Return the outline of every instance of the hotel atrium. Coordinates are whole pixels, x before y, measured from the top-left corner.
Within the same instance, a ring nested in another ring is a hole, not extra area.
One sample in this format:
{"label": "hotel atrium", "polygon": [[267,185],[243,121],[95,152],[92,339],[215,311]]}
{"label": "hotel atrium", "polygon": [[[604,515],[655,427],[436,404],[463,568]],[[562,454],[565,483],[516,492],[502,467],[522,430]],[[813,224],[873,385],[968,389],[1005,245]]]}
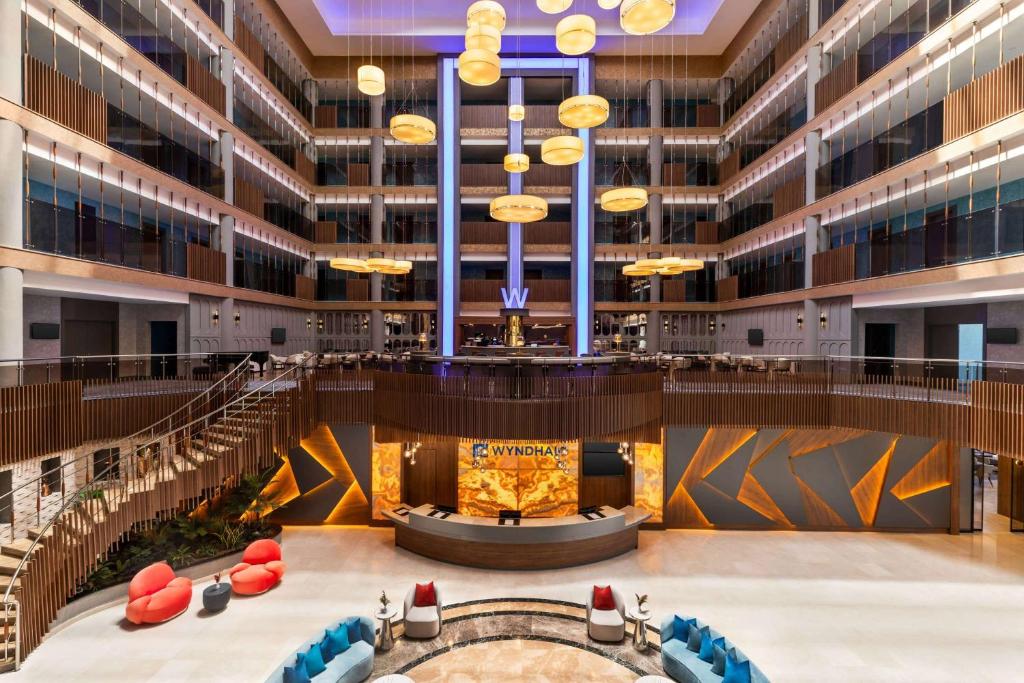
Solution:
{"label": "hotel atrium", "polygon": [[1024,665],[1024,0],[2,0],[0,21],[0,681],[512,683],[992,682],[1014,680]]}

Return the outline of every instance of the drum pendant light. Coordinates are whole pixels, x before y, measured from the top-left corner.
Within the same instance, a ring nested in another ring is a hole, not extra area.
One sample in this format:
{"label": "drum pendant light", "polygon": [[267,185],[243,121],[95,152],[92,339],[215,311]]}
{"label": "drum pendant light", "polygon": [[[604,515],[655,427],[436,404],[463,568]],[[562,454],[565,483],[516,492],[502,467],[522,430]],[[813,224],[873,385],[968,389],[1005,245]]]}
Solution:
{"label": "drum pendant light", "polygon": [[561,53],[572,56],[581,55],[593,49],[596,41],[596,21],[588,15],[577,14],[568,16],[559,21],[556,27],[556,47]]}
{"label": "drum pendant light", "polygon": [[357,87],[360,92],[370,96],[376,96],[385,93],[385,73],[381,68],[373,65],[361,65],[357,71]]}
{"label": "drum pendant light", "polygon": [[490,26],[500,31],[504,30],[506,23],[506,14],[502,5],[492,0],[479,0],[471,4],[467,10],[467,26],[471,27],[475,24],[482,24]]}
{"label": "drum pendant light", "polygon": [[329,263],[332,268],[348,272],[363,273],[371,273],[373,269],[369,267],[365,261],[357,258],[341,257],[331,258]]}
{"label": "drum pendant light", "polygon": [[458,61],[458,70],[460,79],[469,85],[484,86],[491,85],[499,80],[501,71],[500,60],[497,54],[481,49],[470,49],[460,54]]}
{"label": "drum pendant light", "polygon": [[434,123],[425,117],[412,114],[398,114],[390,118],[389,129],[392,137],[402,142],[413,144],[428,144],[436,138],[436,127]]}
{"label": "drum pendant light", "polygon": [[548,206],[545,199],[532,195],[520,194],[518,195],[505,195],[490,201],[489,212],[491,218],[502,222],[513,223],[526,223],[538,221],[544,219],[548,213]]}
{"label": "drum pendant light", "polygon": [[642,187],[620,187],[605,191],[600,198],[600,204],[602,209],[609,212],[627,212],[642,208],[648,204],[648,192]]}
{"label": "drum pendant light", "polygon": [[529,158],[526,154],[518,153],[512,153],[504,156],[503,164],[504,170],[510,173],[525,173],[529,168]]}
{"label": "drum pendant light", "polygon": [[574,164],[580,161],[584,155],[583,140],[575,136],[556,136],[543,140],[541,148],[541,158],[544,163],[557,166]]}
{"label": "drum pendant light", "polygon": [[512,121],[522,121],[525,117],[525,109],[524,105],[514,104],[509,106],[508,113],[508,119]]}
{"label": "drum pendant light", "polygon": [[467,50],[474,49],[480,49],[495,53],[500,52],[501,40],[501,32],[492,25],[478,23],[468,27],[465,38],[465,47]]}
{"label": "drum pendant light", "polygon": [[578,95],[566,99],[559,105],[558,116],[560,123],[564,126],[575,129],[589,128],[603,124],[608,119],[610,106],[606,99],[597,95]]}
{"label": "drum pendant light", "polygon": [[536,4],[541,11],[550,14],[558,14],[569,9],[573,0],[536,0]]}
{"label": "drum pendant light", "polygon": [[674,18],[676,10],[676,0],[623,0],[620,9],[620,24],[624,32],[633,35],[645,35],[654,33],[669,25]]}
{"label": "drum pendant light", "polygon": [[602,9],[609,10],[614,9],[619,6],[621,0],[598,0],[598,6]]}

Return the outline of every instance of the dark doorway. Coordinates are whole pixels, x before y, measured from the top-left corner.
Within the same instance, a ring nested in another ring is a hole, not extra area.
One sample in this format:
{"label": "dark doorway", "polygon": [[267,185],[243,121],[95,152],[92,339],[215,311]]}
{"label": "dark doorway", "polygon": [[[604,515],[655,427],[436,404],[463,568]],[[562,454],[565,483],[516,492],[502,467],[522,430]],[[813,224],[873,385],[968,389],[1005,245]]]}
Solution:
{"label": "dark doorway", "polygon": [[895,350],[896,328],[895,324],[887,323],[865,323],[865,334],[864,355],[870,359],[865,361],[865,373],[869,375],[893,376],[893,361],[884,359],[893,359],[896,354]]}
{"label": "dark doorway", "polygon": [[[62,298],[61,303],[62,333],[61,338],[61,355],[81,358],[64,364],[63,375],[65,379],[116,379],[118,368],[110,357],[118,353],[118,303],[112,302]],[[96,356],[107,356],[103,358],[87,359]]]}
{"label": "dark doorway", "polygon": [[[959,355],[959,324],[928,324],[926,331],[926,357],[930,359],[947,360],[956,360]],[[952,379],[958,377],[958,364],[954,362],[933,362],[931,372],[933,377]]]}
{"label": "dark doorway", "polygon": [[95,452],[93,456],[93,480],[115,480],[119,478],[120,462],[120,447],[113,447],[115,448],[102,449]]}
{"label": "dark doorway", "polygon": [[0,504],[0,524],[9,524],[13,523],[13,496],[11,495],[13,483],[13,470],[7,470],[0,473]]}
{"label": "dark doorway", "polygon": [[153,356],[151,364],[151,376],[156,377],[177,377],[177,359],[175,355],[177,351],[177,321],[150,321],[150,352]]}

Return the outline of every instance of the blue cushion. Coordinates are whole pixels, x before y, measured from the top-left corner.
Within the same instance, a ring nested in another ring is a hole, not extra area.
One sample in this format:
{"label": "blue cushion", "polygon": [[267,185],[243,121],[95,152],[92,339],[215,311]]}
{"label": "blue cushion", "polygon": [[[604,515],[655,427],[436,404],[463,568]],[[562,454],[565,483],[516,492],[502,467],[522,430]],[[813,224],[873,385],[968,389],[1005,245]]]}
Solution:
{"label": "blue cushion", "polygon": [[677,615],[675,615],[673,621],[672,637],[685,641],[688,637],[689,631],[689,627],[696,624],[696,618],[683,619]]}
{"label": "blue cushion", "polygon": [[286,666],[284,669],[283,679],[284,683],[310,683],[310,679],[304,667],[305,666],[298,665],[298,661],[295,668]]}
{"label": "blue cushion", "polygon": [[347,642],[351,645],[362,639],[361,626],[361,621],[359,617],[353,617],[348,619],[344,622],[347,632]]}
{"label": "blue cushion", "polygon": [[324,663],[329,662],[336,656],[346,651],[350,646],[347,627],[343,624],[334,629],[325,631],[324,636],[321,642],[321,649],[324,655]]}
{"label": "blue cushion", "polygon": [[699,629],[695,626],[691,624],[687,641],[687,648],[691,651],[699,653],[702,635],[709,632],[709,626],[704,626]]}
{"label": "blue cushion", "polygon": [[723,683],[751,683],[750,664],[749,660],[738,661],[735,649],[731,649],[726,656]]}
{"label": "blue cushion", "polygon": [[724,638],[715,640],[712,647],[713,651],[712,673],[716,674],[720,676],[724,675],[726,658],[726,652],[723,646],[718,642],[721,641],[724,643]]}
{"label": "blue cushion", "polygon": [[715,639],[712,639],[710,632],[702,632],[701,636],[701,640],[698,657],[703,661],[714,664],[714,646],[724,646],[724,637]]}
{"label": "blue cushion", "polygon": [[301,660],[306,672],[311,679],[326,670],[326,668],[319,643],[314,643],[304,655],[300,655]]}

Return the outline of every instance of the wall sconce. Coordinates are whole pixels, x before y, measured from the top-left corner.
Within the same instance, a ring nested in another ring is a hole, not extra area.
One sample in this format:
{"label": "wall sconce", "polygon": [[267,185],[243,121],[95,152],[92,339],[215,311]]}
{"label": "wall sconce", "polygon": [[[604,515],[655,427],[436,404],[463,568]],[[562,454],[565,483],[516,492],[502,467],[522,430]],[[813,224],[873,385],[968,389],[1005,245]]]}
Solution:
{"label": "wall sconce", "polygon": [[803,313],[798,313],[797,316],[796,320],[798,329],[803,329],[804,322],[804,318],[802,314]]}
{"label": "wall sconce", "polygon": [[239,325],[241,320],[241,316],[240,311],[236,310],[234,313],[234,321],[236,325]]}
{"label": "wall sconce", "polygon": [[219,310],[215,308],[211,312],[211,320],[213,325],[218,325],[220,316],[219,315]]}
{"label": "wall sconce", "polygon": [[709,317],[708,324],[708,329],[709,333],[713,335],[716,330],[716,320],[713,316]]}
{"label": "wall sconce", "polygon": [[821,329],[827,329],[827,322],[828,321],[826,313],[822,312],[819,319]]}
{"label": "wall sconce", "polygon": [[324,324],[325,326],[324,320],[322,317],[318,317],[317,322],[317,330],[322,333],[324,330]]}
{"label": "wall sconce", "polygon": [[307,330],[312,328],[312,321],[311,317],[307,316],[306,321]]}

